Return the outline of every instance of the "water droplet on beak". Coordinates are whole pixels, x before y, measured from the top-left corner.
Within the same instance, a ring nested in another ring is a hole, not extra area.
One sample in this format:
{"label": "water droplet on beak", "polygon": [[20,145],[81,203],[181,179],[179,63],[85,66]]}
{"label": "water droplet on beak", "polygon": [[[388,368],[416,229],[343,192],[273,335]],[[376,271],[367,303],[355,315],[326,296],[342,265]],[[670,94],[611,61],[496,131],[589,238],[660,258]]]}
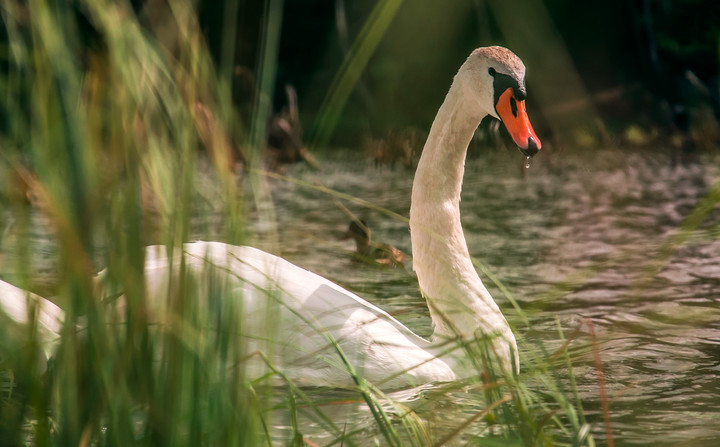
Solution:
{"label": "water droplet on beak", "polygon": [[527,156],[526,159],[525,168],[528,169],[530,168],[530,164],[531,156]]}

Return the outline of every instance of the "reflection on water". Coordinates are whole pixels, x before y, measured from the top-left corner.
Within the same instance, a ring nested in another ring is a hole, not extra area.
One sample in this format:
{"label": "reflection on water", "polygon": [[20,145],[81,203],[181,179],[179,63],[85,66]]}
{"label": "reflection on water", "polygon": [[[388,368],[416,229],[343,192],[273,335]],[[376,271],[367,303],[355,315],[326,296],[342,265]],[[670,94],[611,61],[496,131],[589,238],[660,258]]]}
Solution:
{"label": "reflection on water", "polygon": [[[467,162],[462,205],[463,221],[470,251],[504,283],[531,319],[527,328],[492,282],[484,281],[518,331],[530,339],[544,339],[553,347],[556,316],[568,333],[579,327],[584,318],[591,318],[596,328],[609,395],[612,425],[617,445],[716,445],[720,440],[720,297],[720,209],[708,210],[693,222],[699,211],[696,207],[720,177],[715,159],[698,166],[672,168],[664,155],[602,151],[582,160],[537,157],[530,169],[524,170],[524,159],[516,153],[488,155]],[[430,334],[429,319],[412,274],[401,270],[360,267],[350,261],[351,243],[338,241],[349,219],[335,203],[320,191],[272,180],[284,255],[298,264],[333,279],[389,311],[421,335]],[[326,162],[324,171],[315,174],[298,167],[291,175],[309,182],[321,181],[325,186],[363,199],[407,217],[413,172],[373,167],[347,155]],[[603,436],[596,372],[590,354],[578,354],[574,373],[596,436]],[[368,220],[376,237],[411,252],[407,223],[346,202],[352,211]],[[453,407],[441,411],[451,426],[471,414],[478,401],[458,393],[438,404]],[[441,432],[442,421],[430,421]],[[422,412],[428,418],[437,410]]]}

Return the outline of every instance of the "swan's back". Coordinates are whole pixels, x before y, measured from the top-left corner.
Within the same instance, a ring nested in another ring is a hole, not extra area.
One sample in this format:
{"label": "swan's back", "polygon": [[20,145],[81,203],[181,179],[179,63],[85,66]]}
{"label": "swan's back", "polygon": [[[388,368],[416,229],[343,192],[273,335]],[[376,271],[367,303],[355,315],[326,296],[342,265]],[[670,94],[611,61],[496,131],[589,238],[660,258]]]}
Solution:
{"label": "swan's back", "polygon": [[[447,363],[436,358],[427,341],[416,335],[387,313],[329,280],[299,267],[281,258],[251,247],[229,245],[217,242],[195,242],[184,246],[186,272],[201,278],[210,278],[221,285],[225,299],[232,299],[242,316],[242,333],[247,338],[249,352],[258,351],[269,357],[284,373],[299,384],[340,386],[353,385],[353,380],[337,351],[341,349],[355,370],[372,382],[388,388],[455,379],[455,374]],[[167,297],[169,271],[180,267],[180,256],[168,257],[164,247],[154,246],[147,249],[145,271],[149,297]],[[253,361],[251,375],[262,374],[266,368]]]}
{"label": "swan's back", "polygon": [[35,323],[37,339],[45,359],[50,358],[53,354],[60,338],[60,334],[64,318],[64,312],[55,304],[32,293],[21,289],[5,282],[0,280],[0,335],[2,343],[6,343],[10,346],[26,346],[30,332],[27,328],[31,322]]}

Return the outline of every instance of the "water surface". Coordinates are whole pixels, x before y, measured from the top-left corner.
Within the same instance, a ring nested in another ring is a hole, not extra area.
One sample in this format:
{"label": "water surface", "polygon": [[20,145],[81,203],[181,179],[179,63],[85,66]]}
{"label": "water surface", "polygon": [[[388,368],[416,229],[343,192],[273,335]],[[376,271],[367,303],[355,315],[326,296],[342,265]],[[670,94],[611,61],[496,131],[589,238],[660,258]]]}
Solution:
{"label": "water surface", "polygon": [[[516,153],[500,153],[471,157],[467,162],[461,209],[469,251],[507,287],[529,317],[530,325],[525,325],[496,285],[482,277],[516,330],[527,339],[544,340],[549,347],[558,346],[556,318],[567,333],[579,330],[578,345],[590,346],[586,320],[591,320],[596,332],[609,398],[612,425],[616,445],[719,445],[720,441],[720,240],[720,209],[702,210],[702,201],[720,178],[717,160],[706,157],[696,165],[672,167],[667,156],[661,153],[606,150],[574,157],[541,153],[526,171],[523,157]],[[352,242],[338,241],[350,221],[336,201],[321,191],[294,183],[270,180],[279,221],[280,249],[289,260],[334,280],[394,314],[422,336],[431,333],[429,318],[411,272],[360,265],[351,261]],[[327,160],[321,173],[298,167],[290,168],[291,177],[346,193],[403,216],[408,216],[412,171],[371,166],[356,154],[344,153]],[[595,435],[602,440],[603,430],[596,370],[589,349],[577,348],[574,373]],[[406,221],[343,200],[343,205],[369,221],[375,239],[393,244],[410,254],[410,240]],[[422,412],[439,432],[471,414],[478,402],[460,393],[442,401],[444,421],[432,420],[438,409]]]}
{"label": "water surface", "polygon": [[[604,434],[596,370],[586,321],[593,322],[608,391],[611,420],[616,445],[720,445],[720,209],[703,207],[703,201],[720,179],[718,157],[702,157],[700,164],[673,168],[664,153],[600,150],[577,156],[542,153],[524,170],[525,159],[517,152],[487,152],[467,159],[461,211],[470,253],[510,291],[530,320],[527,326],[497,285],[480,274],[515,330],[534,350],[532,341],[541,341],[550,350],[561,346],[556,327],[558,320],[566,335],[578,333],[571,347],[578,388],[594,434],[602,442]],[[385,309],[423,337],[431,333],[430,320],[410,264],[404,269],[381,268],[352,262],[353,242],[340,240],[350,222],[344,207],[368,221],[376,240],[390,243],[411,255],[407,222],[413,171],[374,166],[359,153],[333,152],[319,173],[301,165],[288,168],[289,181],[270,177],[267,182],[273,213],[254,213],[251,225],[252,242],[335,281]],[[470,389],[444,394],[430,388],[393,396],[424,420],[430,434],[436,441],[482,409],[482,396]],[[305,390],[322,404],[320,408],[359,445],[373,445],[378,436],[372,416],[355,394],[334,390]],[[52,283],[55,272],[50,231],[36,213],[30,239],[39,275]],[[203,211],[194,222],[194,237],[219,238],[222,223],[209,190]],[[306,438],[322,446],[335,438],[312,411],[301,411],[299,424]],[[13,235],[19,230],[11,221],[3,221],[3,278],[12,281]],[[278,440],[290,432],[287,419],[278,414],[273,420]],[[487,431],[480,420],[456,441],[467,441]],[[368,207],[327,194],[323,187],[358,198],[372,205]]]}

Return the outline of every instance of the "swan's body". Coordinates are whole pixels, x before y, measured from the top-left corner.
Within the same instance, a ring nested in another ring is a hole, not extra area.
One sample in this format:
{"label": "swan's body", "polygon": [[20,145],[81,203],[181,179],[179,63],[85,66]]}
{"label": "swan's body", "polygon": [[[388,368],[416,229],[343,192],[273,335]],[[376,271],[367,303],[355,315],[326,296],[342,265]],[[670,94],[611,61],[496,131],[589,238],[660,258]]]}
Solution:
{"label": "swan's body", "polygon": [[[531,157],[541,146],[528,122],[524,107],[524,66],[517,56],[504,48],[490,47],[475,50],[459,70],[432,126],[418,166],[413,188],[410,221],[414,266],[434,324],[434,333],[430,341],[419,337],[384,311],[330,281],[278,257],[250,247],[237,247],[215,242],[196,242],[184,246],[185,266],[200,277],[209,271],[222,286],[223,300],[237,307],[244,317],[239,328],[248,341],[248,352],[260,353],[250,365],[251,375],[260,375],[267,370],[260,359],[264,357],[286,376],[300,385],[350,386],[356,384],[349,370],[353,370],[377,386],[388,389],[419,385],[436,381],[449,381],[475,374],[457,340],[469,342],[485,336],[499,367],[507,374],[517,367],[516,341],[505,319],[474,270],[461,226],[459,204],[467,145],[482,118],[489,114],[501,118],[521,150]],[[148,247],[146,254],[145,277],[150,298],[160,319],[169,318],[163,304],[168,296],[169,279],[181,264],[180,256],[169,257],[162,247]],[[60,333],[50,322],[46,325],[52,333]],[[188,284],[210,284],[201,279]]]}
{"label": "swan's body", "polygon": [[[30,337],[31,333],[27,326],[33,322],[36,328],[33,334],[36,342],[42,351],[38,354],[47,359],[53,355],[60,338],[60,333],[64,317],[64,312],[52,302],[0,280],[0,346],[7,344],[16,346],[26,346],[31,342]],[[44,362],[40,362],[40,366],[44,368]]]}
{"label": "swan's body", "polygon": [[[440,380],[447,381],[456,379],[455,365],[450,359],[442,359],[437,355],[448,346],[436,348],[429,342],[416,335],[384,311],[328,280],[276,256],[251,247],[240,247],[217,242],[197,242],[184,245],[186,269],[199,277],[210,272],[219,273],[224,281],[224,299],[236,301],[238,308],[242,307],[244,325],[242,331],[248,340],[247,352],[262,352],[285,374],[299,385],[349,386],[354,382],[330,341],[335,341],[357,371],[374,384],[388,389]],[[171,266],[180,267],[180,257],[167,258],[164,247],[155,246],[147,248],[145,269],[149,296],[164,296]],[[260,376],[266,370],[259,359],[251,362],[250,376]]]}

